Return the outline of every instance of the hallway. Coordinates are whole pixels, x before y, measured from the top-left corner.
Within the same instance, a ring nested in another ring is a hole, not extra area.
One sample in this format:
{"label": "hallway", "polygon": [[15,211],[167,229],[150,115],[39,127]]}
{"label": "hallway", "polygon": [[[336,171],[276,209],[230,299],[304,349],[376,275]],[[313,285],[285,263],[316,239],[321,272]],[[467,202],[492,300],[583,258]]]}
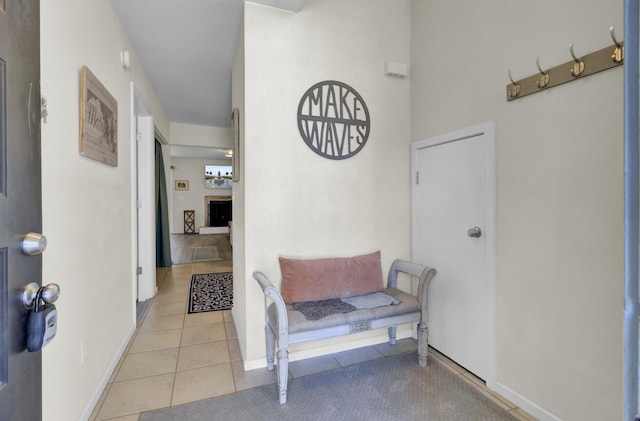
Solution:
{"label": "hallway", "polygon": [[195,314],[186,314],[190,281],[192,274],[232,271],[232,253],[228,235],[172,235],[173,260],[188,258],[190,247],[202,247],[215,245],[222,260],[204,261],[182,264],[176,264],[169,268],[157,268],[158,293],[152,300],[125,352],[89,420],[137,420],[140,413],[148,410],[171,406],[231,393],[275,381],[274,373],[263,370],[244,373],[238,343],[230,311],[220,311]]}

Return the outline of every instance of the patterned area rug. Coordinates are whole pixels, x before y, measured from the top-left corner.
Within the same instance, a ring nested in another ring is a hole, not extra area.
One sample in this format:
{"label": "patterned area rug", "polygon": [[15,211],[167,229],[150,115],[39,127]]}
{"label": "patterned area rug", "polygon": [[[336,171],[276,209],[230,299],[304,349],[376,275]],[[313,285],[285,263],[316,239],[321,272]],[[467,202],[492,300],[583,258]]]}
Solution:
{"label": "patterned area rug", "polygon": [[195,274],[192,276],[190,288],[188,313],[197,313],[224,310],[231,310],[233,303],[233,276],[232,272],[223,272],[221,273]]}
{"label": "patterned area rug", "polygon": [[219,254],[218,250],[216,246],[209,246],[205,247],[191,247],[191,262],[207,261],[216,260],[222,260]]}

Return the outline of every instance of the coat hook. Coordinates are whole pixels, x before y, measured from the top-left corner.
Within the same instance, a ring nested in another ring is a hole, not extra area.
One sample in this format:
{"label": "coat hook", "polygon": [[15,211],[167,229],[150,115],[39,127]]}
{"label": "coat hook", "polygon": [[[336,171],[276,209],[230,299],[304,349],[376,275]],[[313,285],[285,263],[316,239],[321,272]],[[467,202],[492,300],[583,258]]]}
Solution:
{"label": "coat hook", "polygon": [[514,81],[511,74],[511,70],[509,68],[508,73],[508,75],[511,82],[511,85],[508,86],[508,93],[509,97],[513,98],[517,97],[520,93],[521,88],[519,84]]}
{"label": "coat hook", "polygon": [[622,44],[616,39],[614,31],[614,27],[613,25],[609,27],[609,31],[612,39],[616,47],[611,57],[614,63],[620,63],[623,61],[624,57],[624,48]]}
{"label": "coat hook", "polygon": [[539,60],[539,56],[536,59],[536,64],[540,74],[539,78],[536,82],[537,86],[541,89],[546,87],[549,84],[550,78],[549,74],[541,68]]}
{"label": "coat hook", "polygon": [[622,47],[622,43],[618,42],[615,36],[615,29],[613,25],[609,27],[609,29],[610,35],[616,46],[620,48]]}
{"label": "coat hook", "polygon": [[576,78],[580,76],[584,71],[585,66],[584,62],[576,57],[573,48],[573,43],[569,44],[570,53],[574,61],[573,67],[572,67],[571,71],[571,75]]}

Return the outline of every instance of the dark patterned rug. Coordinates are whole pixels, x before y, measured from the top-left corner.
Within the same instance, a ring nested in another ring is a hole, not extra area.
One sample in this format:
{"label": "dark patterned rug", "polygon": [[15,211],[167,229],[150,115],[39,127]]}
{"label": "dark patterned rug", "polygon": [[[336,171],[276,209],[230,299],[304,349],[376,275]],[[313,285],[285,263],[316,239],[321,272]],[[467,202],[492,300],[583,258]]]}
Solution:
{"label": "dark patterned rug", "polygon": [[231,310],[233,303],[233,276],[232,272],[222,272],[220,273],[196,274],[192,276],[190,288],[188,314],[224,310]]}

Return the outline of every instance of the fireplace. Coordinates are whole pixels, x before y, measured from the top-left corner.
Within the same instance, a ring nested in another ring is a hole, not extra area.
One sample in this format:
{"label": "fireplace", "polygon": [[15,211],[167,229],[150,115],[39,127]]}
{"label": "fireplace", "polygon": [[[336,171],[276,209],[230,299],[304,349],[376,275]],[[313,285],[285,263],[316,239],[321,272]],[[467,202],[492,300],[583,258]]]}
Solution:
{"label": "fireplace", "polygon": [[216,227],[224,227],[228,226],[228,222],[232,219],[232,202],[229,200],[217,201],[219,200],[211,200],[209,203],[209,226]]}
{"label": "fireplace", "polygon": [[232,220],[232,202],[231,197],[223,196],[206,196],[205,201],[206,227],[228,227],[228,223]]}

